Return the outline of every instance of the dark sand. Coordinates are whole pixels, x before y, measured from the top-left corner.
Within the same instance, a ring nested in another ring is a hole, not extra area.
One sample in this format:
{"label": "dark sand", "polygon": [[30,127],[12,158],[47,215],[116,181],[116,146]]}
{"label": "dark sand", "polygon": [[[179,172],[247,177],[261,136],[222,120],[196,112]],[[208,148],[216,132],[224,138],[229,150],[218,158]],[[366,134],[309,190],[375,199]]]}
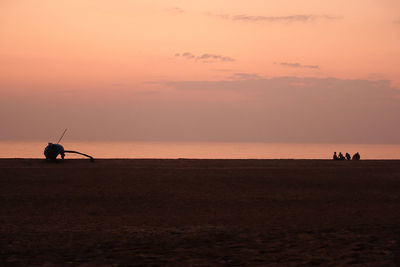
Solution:
{"label": "dark sand", "polygon": [[88,160],[67,160],[61,163],[51,164],[41,160],[4,160],[0,161],[0,266],[65,265],[206,265],[324,265],[396,266],[400,264],[400,161],[374,161],[344,162],[317,160],[98,160],[92,163]]}

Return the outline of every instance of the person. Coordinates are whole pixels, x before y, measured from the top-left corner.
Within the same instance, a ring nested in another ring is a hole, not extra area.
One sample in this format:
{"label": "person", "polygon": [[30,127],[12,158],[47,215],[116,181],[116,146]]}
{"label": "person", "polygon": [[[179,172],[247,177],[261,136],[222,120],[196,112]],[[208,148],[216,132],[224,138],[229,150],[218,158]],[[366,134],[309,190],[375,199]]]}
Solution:
{"label": "person", "polygon": [[345,160],[345,158],[341,152],[339,154],[339,160]]}
{"label": "person", "polygon": [[345,156],[347,160],[351,160],[351,157],[349,153],[346,153]]}
{"label": "person", "polygon": [[359,152],[358,152],[354,154],[352,158],[352,160],[360,160],[360,156]]}
{"label": "person", "polygon": [[337,152],[334,152],[333,159],[334,160],[339,160],[338,155],[337,157]]}

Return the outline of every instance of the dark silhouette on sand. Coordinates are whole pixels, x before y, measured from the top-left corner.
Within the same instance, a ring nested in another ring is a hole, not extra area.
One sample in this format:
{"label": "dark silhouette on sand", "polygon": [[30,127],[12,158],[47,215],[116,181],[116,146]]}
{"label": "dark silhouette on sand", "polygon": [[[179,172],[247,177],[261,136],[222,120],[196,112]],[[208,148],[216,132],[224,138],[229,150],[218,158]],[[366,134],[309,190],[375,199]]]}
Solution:
{"label": "dark silhouette on sand", "polygon": [[64,147],[58,144],[48,143],[48,146],[45,148],[44,153],[45,156],[47,160],[56,160],[57,156],[60,155],[62,160],[65,156],[65,152]]}
{"label": "dark silhouette on sand", "polygon": [[354,154],[352,158],[352,160],[360,160],[360,156],[359,152],[358,152]]}
{"label": "dark silhouette on sand", "polygon": [[65,155],[65,153],[72,153],[79,154],[85,156],[89,158],[93,161],[95,159],[91,156],[80,152],[69,150],[64,150],[64,148],[62,145],[58,144],[48,143],[48,146],[45,148],[44,153],[46,160],[52,161],[56,161],[58,155],[60,155],[62,160],[64,159]]}
{"label": "dark silhouette on sand", "polygon": [[358,152],[353,155],[353,156],[352,158],[350,154],[346,152],[344,157],[342,153],[343,152],[339,152],[338,156],[337,153],[338,152],[334,152],[333,156],[333,160],[360,160],[360,154]]}
{"label": "dark silhouette on sand", "polygon": [[66,153],[73,153],[82,155],[87,157],[90,158],[91,162],[92,161],[95,159],[91,156],[80,152],[69,150],[64,150],[64,147],[58,143],[62,140],[62,139],[67,131],[67,127],[63,132],[58,141],[56,144],[50,143],[47,144],[49,145],[45,148],[44,153],[46,160],[52,161],[56,161],[58,155],[60,155],[62,160],[64,160],[65,154]]}

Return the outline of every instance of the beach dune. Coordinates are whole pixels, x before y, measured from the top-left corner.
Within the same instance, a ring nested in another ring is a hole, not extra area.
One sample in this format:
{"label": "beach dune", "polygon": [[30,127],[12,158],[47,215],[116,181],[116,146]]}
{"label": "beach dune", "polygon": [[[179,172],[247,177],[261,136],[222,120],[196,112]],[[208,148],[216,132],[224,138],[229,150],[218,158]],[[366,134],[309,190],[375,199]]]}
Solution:
{"label": "beach dune", "polygon": [[187,159],[165,160],[148,159],[126,160],[67,160],[53,164],[38,159],[0,159],[0,265],[48,265],[242,265],[345,265],[396,266],[400,265],[400,161],[260,160],[191,160]]}

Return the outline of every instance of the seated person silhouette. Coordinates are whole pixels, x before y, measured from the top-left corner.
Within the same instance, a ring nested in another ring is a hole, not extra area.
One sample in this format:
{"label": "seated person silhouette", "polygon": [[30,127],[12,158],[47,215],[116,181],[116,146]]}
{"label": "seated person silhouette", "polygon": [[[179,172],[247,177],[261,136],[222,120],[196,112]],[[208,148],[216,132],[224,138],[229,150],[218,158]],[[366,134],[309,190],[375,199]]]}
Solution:
{"label": "seated person silhouette", "polygon": [[339,159],[336,152],[334,152],[333,159],[334,160],[339,160]]}
{"label": "seated person silhouette", "polygon": [[351,157],[349,153],[346,153],[345,156],[347,160],[351,160]]}
{"label": "seated person silhouette", "polygon": [[360,160],[360,155],[358,152],[354,154],[352,158],[352,160]]}
{"label": "seated person silhouette", "polygon": [[345,160],[345,158],[341,152],[339,154],[339,160]]}

